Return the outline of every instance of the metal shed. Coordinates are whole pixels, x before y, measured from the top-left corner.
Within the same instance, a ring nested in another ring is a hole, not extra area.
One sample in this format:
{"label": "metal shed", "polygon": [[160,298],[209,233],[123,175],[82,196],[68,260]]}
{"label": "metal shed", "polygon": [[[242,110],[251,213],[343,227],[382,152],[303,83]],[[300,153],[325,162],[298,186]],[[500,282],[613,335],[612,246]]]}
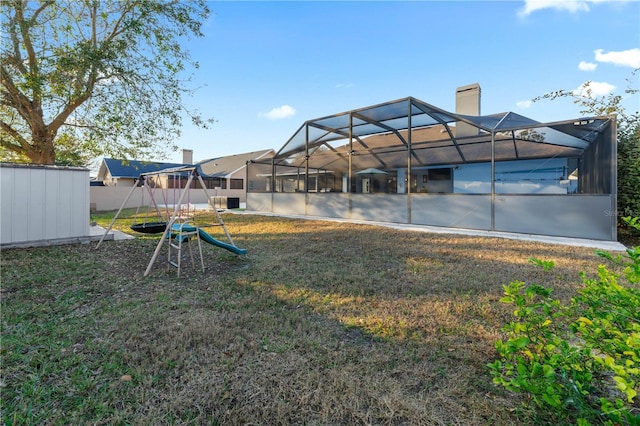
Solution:
{"label": "metal shed", "polygon": [[48,245],[81,242],[88,242],[90,238],[89,193],[89,170],[82,168],[0,163],[0,244],[3,248]]}
{"label": "metal shed", "polygon": [[609,117],[591,117],[542,123],[512,112],[480,116],[450,113],[413,97],[409,97],[342,113],[306,121],[271,159],[252,162],[247,169],[247,209],[278,213],[379,221],[616,241],[616,121]]}

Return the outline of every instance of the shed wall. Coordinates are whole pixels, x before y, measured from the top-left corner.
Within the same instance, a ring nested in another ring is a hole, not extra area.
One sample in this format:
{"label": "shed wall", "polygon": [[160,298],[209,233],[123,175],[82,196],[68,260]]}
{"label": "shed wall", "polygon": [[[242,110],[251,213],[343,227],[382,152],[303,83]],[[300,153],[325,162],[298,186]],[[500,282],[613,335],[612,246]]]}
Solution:
{"label": "shed wall", "polygon": [[0,169],[0,244],[5,245],[44,242],[54,243],[58,241],[90,237],[89,196],[89,170],[85,169],[1,164]]}

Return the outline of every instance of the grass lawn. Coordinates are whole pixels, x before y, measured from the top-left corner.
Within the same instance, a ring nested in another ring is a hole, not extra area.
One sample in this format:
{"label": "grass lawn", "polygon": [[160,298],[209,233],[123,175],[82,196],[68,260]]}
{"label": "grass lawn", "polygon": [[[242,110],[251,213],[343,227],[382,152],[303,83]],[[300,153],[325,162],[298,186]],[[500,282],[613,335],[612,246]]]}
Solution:
{"label": "grass lawn", "polygon": [[[2,414],[5,424],[78,424],[349,425],[353,424],[468,425],[544,424],[544,413],[521,408],[519,397],[493,385],[486,364],[495,359],[494,343],[511,314],[508,307],[498,302],[504,285],[516,279],[549,286],[558,298],[569,299],[580,282],[579,271],[594,275],[600,260],[591,249],[477,237],[414,233],[362,225],[231,214],[223,217],[236,244],[249,252],[241,257],[203,243],[206,272],[186,266],[180,279],[166,265],[166,248],[147,278],[142,276],[157,243],[157,236],[85,245],[3,250],[1,260],[2,332]],[[555,261],[556,267],[548,273],[528,262],[531,257]],[[105,227],[109,216],[96,218]],[[124,230],[130,223],[121,222],[117,225]]]}

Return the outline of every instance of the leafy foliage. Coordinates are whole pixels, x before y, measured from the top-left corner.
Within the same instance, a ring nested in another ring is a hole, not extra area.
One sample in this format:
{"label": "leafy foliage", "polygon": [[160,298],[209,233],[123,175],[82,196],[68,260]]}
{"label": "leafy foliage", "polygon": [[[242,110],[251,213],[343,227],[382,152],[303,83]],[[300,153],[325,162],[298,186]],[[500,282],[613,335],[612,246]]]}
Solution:
{"label": "leafy foliage", "polygon": [[[638,97],[640,90],[630,82],[623,95],[610,94],[605,96],[594,96],[591,87],[591,82],[586,82],[579,92],[571,90],[559,90],[537,97],[534,101],[559,99],[564,98],[573,99],[574,104],[580,105],[582,114],[601,116],[615,115],[617,124],[618,154],[617,158],[618,166],[617,174],[618,200],[618,217],[631,216],[640,216],[640,110],[627,112],[622,104],[625,97]],[[637,69],[631,74],[635,76],[640,70]]]}
{"label": "leafy foliage", "polygon": [[[550,291],[536,284],[526,286],[524,282],[515,281],[504,287],[505,295],[501,301],[515,306],[514,315],[517,319],[505,326],[507,341],[496,341],[496,348],[500,358],[489,365],[495,382],[512,391],[527,393],[537,407],[547,410],[556,421],[569,419],[581,424],[638,424],[640,420],[637,395],[640,388],[640,278],[640,246],[615,257],[604,251],[597,254],[624,268],[620,276],[601,265],[598,269],[596,278],[590,278],[582,272],[583,287],[568,305],[552,298]],[[639,218],[625,218],[629,226],[640,227]],[[553,262],[536,260],[531,263],[547,268]]]}
{"label": "leafy foliage", "polygon": [[184,41],[193,36],[202,36],[201,26],[209,13],[206,1],[134,0],[83,0],[33,1],[11,0],[0,3],[2,24],[0,114],[0,154],[4,157],[25,157],[31,162],[54,164],[57,155],[64,157],[63,162],[84,162],[83,158],[69,156],[69,142],[73,141],[73,151],[81,153],[81,157],[102,154],[126,157],[143,157],[166,150],[178,133],[183,115],[191,116],[195,123],[206,127],[209,121],[202,119],[197,112],[187,110],[182,103],[182,95],[188,92],[186,81],[180,77],[189,65],[197,67],[183,47]]}
{"label": "leafy foliage", "polygon": [[640,116],[636,116],[635,124],[618,132],[618,211],[620,216],[640,216]]}

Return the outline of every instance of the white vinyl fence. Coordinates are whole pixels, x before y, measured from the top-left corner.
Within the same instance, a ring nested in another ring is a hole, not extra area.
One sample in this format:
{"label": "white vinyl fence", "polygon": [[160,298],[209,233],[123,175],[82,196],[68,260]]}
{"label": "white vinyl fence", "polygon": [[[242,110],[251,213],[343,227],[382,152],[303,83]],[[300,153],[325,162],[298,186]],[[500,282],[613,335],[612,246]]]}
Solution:
{"label": "white vinyl fence", "polygon": [[89,186],[89,169],[80,168],[24,165],[0,163],[0,244],[3,248],[67,243],[89,241],[90,237]]}
{"label": "white vinyl fence", "polygon": [[[92,211],[107,211],[118,210],[126,199],[132,188],[130,187],[106,186],[92,186],[90,189],[90,206]],[[150,194],[142,188],[140,187],[134,189],[124,208],[135,208],[143,206],[146,207],[152,205]],[[167,190],[158,189],[154,191],[154,199],[158,206],[172,205],[176,204],[180,197],[180,191],[171,189]],[[190,189],[188,193],[182,201],[186,204],[200,204],[208,202],[206,194],[202,189]],[[210,194],[214,195],[214,190],[209,190]]]}
{"label": "white vinyl fence", "polygon": [[[108,211],[118,210],[122,205],[131,191],[131,187],[105,186],[90,186],[90,205],[91,211],[103,212]],[[244,190],[225,190],[207,189],[207,193],[206,192],[199,187],[190,189],[183,199],[183,204],[208,204],[207,194],[212,198],[217,208],[227,208],[227,198],[236,198],[240,203],[246,201],[246,194]],[[175,205],[180,197],[180,190],[166,189],[159,188],[153,190],[154,200],[159,207]],[[123,207],[128,208],[148,207],[152,205],[150,194],[141,188],[135,188],[128,201]]]}

